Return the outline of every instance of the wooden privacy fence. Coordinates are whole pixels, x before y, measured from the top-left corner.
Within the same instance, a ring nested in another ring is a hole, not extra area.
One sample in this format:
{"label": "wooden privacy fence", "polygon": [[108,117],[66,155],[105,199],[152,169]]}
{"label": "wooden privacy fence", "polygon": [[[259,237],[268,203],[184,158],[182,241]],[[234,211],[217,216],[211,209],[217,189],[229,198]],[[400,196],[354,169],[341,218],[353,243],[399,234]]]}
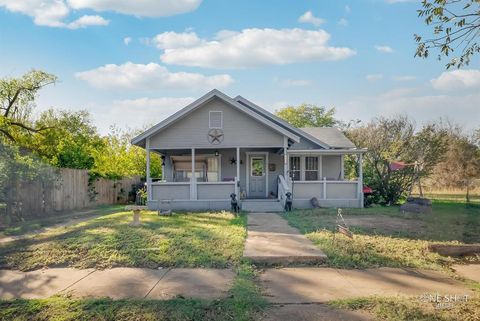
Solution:
{"label": "wooden privacy fence", "polygon": [[89,185],[89,176],[87,170],[70,169],[60,169],[58,175],[56,182],[49,184],[45,184],[41,182],[36,182],[20,183],[17,188],[15,197],[16,201],[16,212],[22,217],[37,217],[56,212],[60,212],[86,208],[101,205],[120,204],[124,204],[128,202],[129,193],[132,191],[132,187],[141,183],[140,177],[125,178],[117,180],[106,179],[102,178],[93,179]]}

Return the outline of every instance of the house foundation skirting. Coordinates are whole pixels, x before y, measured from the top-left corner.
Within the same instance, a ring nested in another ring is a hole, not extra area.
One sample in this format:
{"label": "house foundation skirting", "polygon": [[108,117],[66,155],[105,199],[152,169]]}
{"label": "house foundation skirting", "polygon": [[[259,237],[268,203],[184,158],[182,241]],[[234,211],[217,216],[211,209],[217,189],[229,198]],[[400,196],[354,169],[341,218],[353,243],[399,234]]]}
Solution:
{"label": "house foundation skirting", "polygon": [[[196,211],[221,210],[230,210],[231,205],[229,200],[172,200],[167,202],[149,201],[147,205],[150,210],[159,210]],[[328,200],[319,199],[320,207],[327,208],[357,208],[361,207],[360,200],[358,199],[326,199]],[[311,209],[312,207],[310,199],[293,199],[293,208],[300,209]]]}
{"label": "house foundation skirting", "polygon": [[230,200],[172,200],[167,202],[149,201],[147,205],[150,210],[175,210],[179,211],[183,210],[188,211],[213,210],[230,210]]}

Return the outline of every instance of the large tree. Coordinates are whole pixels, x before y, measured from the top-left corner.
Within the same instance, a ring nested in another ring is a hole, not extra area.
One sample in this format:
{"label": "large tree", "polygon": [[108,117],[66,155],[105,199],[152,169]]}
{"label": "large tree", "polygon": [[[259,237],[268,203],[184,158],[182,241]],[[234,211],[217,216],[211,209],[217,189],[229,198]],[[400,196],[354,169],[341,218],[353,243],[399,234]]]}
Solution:
{"label": "large tree", "polygon": [[476,135],[466,135],[460,126],[448,126],[448,145],[445,157],[435,168],[431,180],[434,186],[442,188],[460,188],[465,190],[466,203],[470,202],[470,191],[476,179],[480,179],[480,147],[478,143]]}
{"label": "large tree", "polygon": [[[441,160],[444,153],[446,144],[444,131],[436,125],[426,125],[417,131],[414,122],[404,115],[390,118],[377,118],[365,125],[349,130],[348,135],[358,147],[369,149],[365,156],[364,182],[373,188],[378,198],[378,202],[389,205],[398,203],[401,199],[405,197],[412,186],[415,182],[417,175],[421,178],[429,175],[436,164]],[[394,162],[402,162],[406,164],[413,164],[417,161],[419,170],[416,174],[413,166],[407,166],[403,169],[397,171],[390,166]]]}
{"label": "large tree", "polygon": [[[94,154],[94,165],[91,172],[101,177],[116,178],[137,175],[146,177],[146,150],[130,144],[131,139],[139,133],[135,131],[123,131],[115,127],[112,127],[109,135],[102,137],[102,148],[95,149]],[[161,177],[161,160],[159,154],[151,153],[151,177],[156,178]]]}
{"label": "large tree", "polygon": [[0,136],[12,142],[16,142],[23,136],[27,134],[41,133],[49,127],[38,127],[33,125],[31,118],[32,109],[35,103],[35,99],[40,89],[48,85],[55,83],[57,79],[54,75],[38,70],[33,70],[18,78],[9,77],[0,79]]}
{"label": "large tree", "polygon": [[437,51],[439,60],[443,57],[450,57],[451,54],[457,53],[446,65],[447,69],[453,66],[457,67],[461,67],[469,64],[472,56],[480,52],[480,43],[478,42],[480,34],[480,0],[422,0],[422,8],[418,10],[418,15],[423,18],[425,22],[428,26],[432,26],[431,35],[426,37],[415,34],[415,40],[418,44],[417,50],[415,56],[426,58],[430,55],[431,50]]}
{"label": "large tree", "polygon": [[327,108],[319,106],[312,104],[305,104],[305,103],[298,106],[288,106],[276,111],[275,114],[279,117],[283,119],[292,125],[299,128],[304,127],[330,127],[334,126],[338,124],[337,120],[334,118],[335,110],[334,108],[327,109]]}
{"label": "large tree", "polygon": [[94,150],[103,148],[103,142],[95,127],[92,123],[90,115],[87,111],[72,111],[50,109],[41,113],[39,117],[34,123],[36,128],[48,128],[39,135],[29,136],[23,143],[23,145],[36,152],[45,160],[51,164],[57,167],[84,169],[91,169],[94,164]]}

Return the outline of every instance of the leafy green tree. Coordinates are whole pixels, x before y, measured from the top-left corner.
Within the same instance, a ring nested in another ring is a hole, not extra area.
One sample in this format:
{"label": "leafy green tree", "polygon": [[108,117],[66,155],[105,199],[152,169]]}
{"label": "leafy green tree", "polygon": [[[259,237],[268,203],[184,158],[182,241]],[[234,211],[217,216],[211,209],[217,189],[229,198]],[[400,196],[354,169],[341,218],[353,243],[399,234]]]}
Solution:
{"label": "leafy green tree", "polygon": [[305,104],[305,103],[298,106],[288,106],[276,111],[275,114],[297,128],[306,127],[331,127],[337,125],[338,121],[334,117],[335,112],[335,108],[326,109],[325,107],[322,107],[311,104]]}
{"label": "leafy green tree", "polygon": [[[103,177],[115,178],[138,175],[146,177],[146,150],[130,144],[130,140],[139,133],[132,131],[122,131],[117,128],[112,127],[110,134],[102,138],[103,144],[103,148],[94,149],[94,165],[91,172]],[[156,178],[161,177],[161,160],[159,154],[151,153],[151,177]]]}
{"label": "leafy green tree", "polygon": [[41,133],[49,127],[39,127],[32,125],[31,118],[32,109],[35,105],[35,99],[40,89],[48,85],[55,83],[57,79],[54,75],[38,70],[33,70],[19,78],[6,78],[0,79],[0,137],[11,142],[16,142],[24,136],[28,134]]}
{"label": "leafy green tree", "polygon": [[39,154],[44,160],[57,167],[84,169],[91,169],[94,165],[94,158],[93,154],[96,149],[103,148],[103,142],[98,133],[96,128],[92,123],[88,111],[71,111],[50,109],[43,112],[35,122],[36,127],[47,128],[41,135],[36,135],[32,137],[24,144]]}
{"label": "leafy green tree", "polygon": [[417,161],[420,165],[418,174],[421,178],[430,175],[435,165],[442,159],[446,147],[445,132],[435,124],[424,125],[417,133],[414,123],[404,115],[391,118],[378,118],[365,125],[349,130],[348,135],[357,146],[369,149],[364,158],[364,182],[373,188],[380,203],[388,205],[397,203],[406,196],[415,180],[415,174],[413,166],[408,166],[401,170],[392,170],[390,163],[400,161],[410,165]]}
{"label": "leafy green tree", "polygon": [[446,65],[447,69],[454,66],[459,68],[469,64],[472,56],[480,52],[480,45],[478,41],[480,33],[480,0],[422,0],[422,7],[418,12],[419,17],[422,17],[427,25],[432,27],[433,36],[426,38],[419,35],[415,34],[414,38],[418,45],[415,56],[426,58],[428,57],[432,49],[439,52],[437,57],[440,61],[442,57],[447,57],[457,50],[460,54],[452,58]]}

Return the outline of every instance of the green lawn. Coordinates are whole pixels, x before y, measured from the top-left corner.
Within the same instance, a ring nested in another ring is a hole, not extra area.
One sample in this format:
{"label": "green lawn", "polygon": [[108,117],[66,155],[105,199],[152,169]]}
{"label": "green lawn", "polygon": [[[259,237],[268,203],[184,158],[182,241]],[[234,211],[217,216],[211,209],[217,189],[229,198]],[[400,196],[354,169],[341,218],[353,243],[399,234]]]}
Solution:
{"label": "green lawn", "polygon": [[[72,220],[86,218],[94,216],[98,216],[105,215],[120,211],[125,205],[107,205],[105,206],[100,206],[90,210],[81,210],[75,211],[61,215],[49,216],[36,219],[31,219],[21,222],[17,222],[5,227],[0,228],[0,238],[4,237],[21,235],[52,226],[58,224],[64,223]],[[1,203],[0,208],[1,210]]]}
{"label": "green lawn", "polygon": [[248,265],[242,264],[237,267],[237,274],[232,288],[226,298],[212,301],[178,298],[166,301],[144,300],[79,299],[58,296],[46,299],[28,300],[10,300],[0,301],[0,320],[33,321],[53,320],[58,321],[114,321],[118,320],[127,321],[146,321],[150,320],[179,321],[193,320],[198,321],[221,321],[236,320],[240,321],[257,320],[260,312],[266,305],[265,300],[261,297],[259,288],[254,283],[255,272]]}
{"label": "green lawn", "polygon": [[[355,234],[353,240],[337,233],[333,242],[333,230],[335,229],[336,211],[332,209],[300,210],[283,215],[291,225],[296,227],[325,252],[328,257],[327,265],[344,268],[365,268],[386,266],[391,267],[409,267],[445,270],[453,263],[459,260],[440,256],[427,250],[427,244],[432,243],[473,243],[480,242],[480,207],[472,206],[467,207],[464,203],[434,201],[432,214],[402,214],[397,207],[376,207],[361,209],[344,209],[343,213],[349,227]],[[479,258],[469,258],[474,261]]]}
{"label": "green lawn", "polygon": [[380,297],[370,297],[366,298],[360,298],[339,300],[328,303],[335,308],[354,310],[361,310],[366,311],[372,314],[375,320],[413,321],[411,320],[422,321],[445,321],[450,320],[477,321],[480,319],[479,315],[480,307],[480,297],[468,297],[466,302],[444,303],[453,305],[449,306],[439,306],[435,303],[428,302],[424,299],[417,298],[395,297],[390,298]]}
{"label": "green lawn", "polygon": [[131,226],[132,212],[120,212],[90,220],[71,226],[52,229],[33,238],[16,241],[0,245],[0,267],[25,270],[30,270],[45,267],[65,266],[80,268],[107,268],[116,266],[156,268],[160,266],[165,267],[210,267],[223,268],[237,264],[241,260],[246,230],[246,215],[235,217],[229,213],[198,213],[176,214],[168,217],[158,216],[156,212],[148,211],[141,213],[142,226],[138,227]]}

